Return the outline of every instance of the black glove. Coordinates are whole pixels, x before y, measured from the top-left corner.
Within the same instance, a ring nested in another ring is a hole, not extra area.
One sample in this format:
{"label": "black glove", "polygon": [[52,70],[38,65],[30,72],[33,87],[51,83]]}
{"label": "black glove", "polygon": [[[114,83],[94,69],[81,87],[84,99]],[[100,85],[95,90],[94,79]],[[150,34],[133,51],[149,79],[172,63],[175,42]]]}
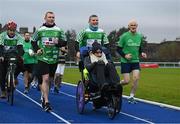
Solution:
{"label": "black glove", "polygon": [[103,64],[105,64],[103,60],[98,60],[97,64],[105,65]]}
{"label": "black glove", "polygon": [[93,66],[97,65],[97,62],[93,62],[92,64]]}

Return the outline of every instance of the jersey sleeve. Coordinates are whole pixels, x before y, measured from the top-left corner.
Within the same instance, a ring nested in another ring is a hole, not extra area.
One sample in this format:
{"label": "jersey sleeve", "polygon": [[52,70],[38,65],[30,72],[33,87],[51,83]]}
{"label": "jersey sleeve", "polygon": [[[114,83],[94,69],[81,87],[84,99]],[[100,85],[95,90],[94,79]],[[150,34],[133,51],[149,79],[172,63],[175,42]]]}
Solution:
{"label": "jersey sleeve", "polygon": [[23,45],[23,41],[24,41],[23,37],[19,34],[17,32],[18,42],[17,40],[17,45]]}
{"label": "jersey sleeve", "polygon": [[67,41],[66,36],[63,30],[59,31],[61,32],[60,39],[64,41]]}
{"label": "jersey sleeve", "polygon": [[36,30],[33,35],[32,37],[32,41],[35,42],[37,42],[39,40],[38,31],[39,30]]}
{"label": "jersey sleeve", "polygon": [[76,39],[76,42],[78,42],[80,47],[82,46],[83,41],[85,33],[85,29],[81,30]]}
{"label": "jersey sleeve", "polygon": [[0,45],[4,45],[4,41],[3,34],[2,32],[0,35]]}
{"label": "jersey sleeve", "polygon": [[109,42],[108,37],[107,39],[107,35],[108,34],[104,33],[103,38],[103,42],[104,44],[108,44]]}
{"label": "jersey sleeve", "polygon": [[121,35],[119,38],[118,45],[119,47],[123,47],[124,45],[124,35]]}

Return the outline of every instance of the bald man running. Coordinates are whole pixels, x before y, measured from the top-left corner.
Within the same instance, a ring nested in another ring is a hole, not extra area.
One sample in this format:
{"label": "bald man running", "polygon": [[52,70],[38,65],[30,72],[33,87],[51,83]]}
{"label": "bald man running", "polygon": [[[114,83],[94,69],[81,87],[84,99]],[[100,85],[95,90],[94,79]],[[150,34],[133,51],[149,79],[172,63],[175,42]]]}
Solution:
{"label": "bald man running", "polygon": [[131,90],[128,102],[131,103],[136,103],[135,99],[134,98],[135,93],[137,88],[139,77],[140,79],[140,63],[139,65],[140,60],[139,59],[141,55],[144,59],[145,58],[148,56],[142,50],[142,35],[139,33],[137,31],[138,24],[137,24],[136,20],[131,20],[128,24],[129,31],[120,36],[118,43],[118,52],[121,56],[121,60],[120,58],[121,64],[121,72],[123,76],[123,78],[125,79],[121,80],[121,84],[124,85],[129,84],[130,80],[130,74],[132,71],[132,76],[133,78]]}

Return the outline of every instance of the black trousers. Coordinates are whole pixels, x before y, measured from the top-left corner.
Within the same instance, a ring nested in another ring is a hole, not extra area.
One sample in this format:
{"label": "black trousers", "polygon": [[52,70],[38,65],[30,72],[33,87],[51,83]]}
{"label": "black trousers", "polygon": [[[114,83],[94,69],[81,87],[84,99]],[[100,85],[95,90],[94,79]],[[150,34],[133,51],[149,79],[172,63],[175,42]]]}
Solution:
{"label": "black trousers", "polygon": [[97,63],[90,74],[92,79],[92,83],[95,85],[96,85],[100,88],[105,84],[116,84],[120,82],[120,78],[116,70],[115,66],[111,63],[109,61],[109,63],[105,65],[104,63],[98,63],[97,61]]}

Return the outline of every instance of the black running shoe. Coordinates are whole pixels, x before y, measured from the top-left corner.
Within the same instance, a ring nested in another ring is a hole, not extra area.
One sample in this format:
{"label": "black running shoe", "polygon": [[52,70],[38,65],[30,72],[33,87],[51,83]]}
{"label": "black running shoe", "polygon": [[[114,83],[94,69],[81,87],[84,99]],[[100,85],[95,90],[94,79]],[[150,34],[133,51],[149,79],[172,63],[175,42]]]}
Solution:
{"label": "black running shoe", "polygon": [[128,99],[128,103],[131,104],[136,104],[137,102],[134,97],[129,97]]}
{"label": "black running shoe", "polygon": [[46,103],[44,109],[47,113],[48,112],[52,110],[51,105],[50,107],[50,103]]}
{"label": "black running shoe", "polygon": [[27,87],[25,87],[24,94],[28,94],[29,90],[29,88]]}

